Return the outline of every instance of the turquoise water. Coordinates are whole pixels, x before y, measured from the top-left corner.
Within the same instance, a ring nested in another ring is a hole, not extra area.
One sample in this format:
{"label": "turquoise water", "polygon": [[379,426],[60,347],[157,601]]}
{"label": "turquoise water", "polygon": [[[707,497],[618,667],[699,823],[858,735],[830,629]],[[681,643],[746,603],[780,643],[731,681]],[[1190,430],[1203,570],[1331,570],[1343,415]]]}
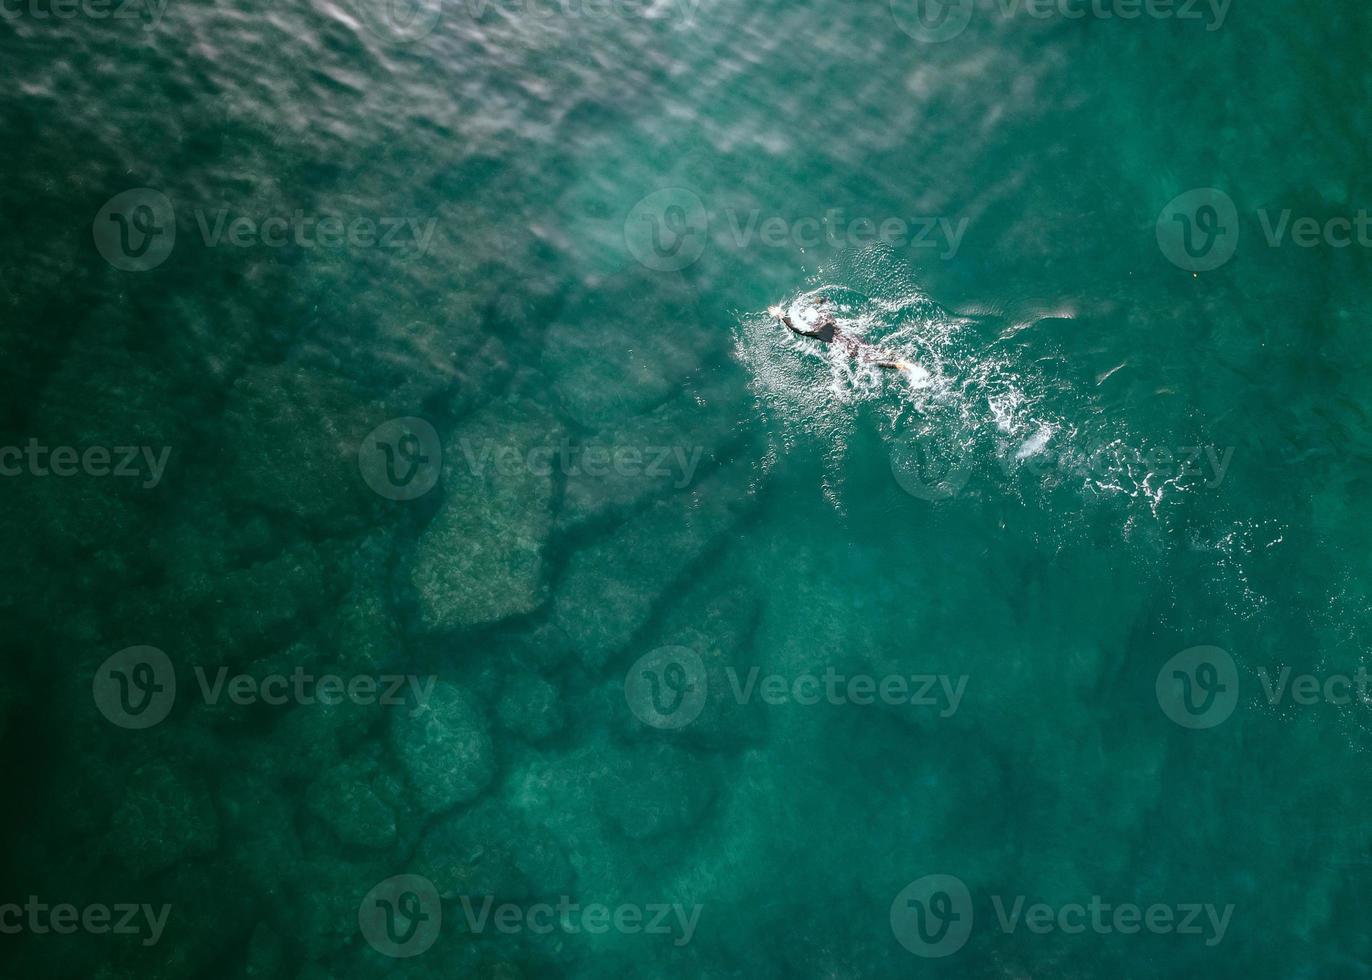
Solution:
{"label": "turquoise water", "polygon": [[[4,8],[6,170],[0,461],[9,668],[0,675],[0,725],[7,773],[0,968],[13,977],[1365,977],[1368,809],[1369,412],[1368,9],[1259,0],[1174,7],[1035,3],[515,3],[274,0],[54,9],[44,0]],[[768,308],[804,313],[824,298],[844,333],[911,367],[894,372],[783,329]]]}

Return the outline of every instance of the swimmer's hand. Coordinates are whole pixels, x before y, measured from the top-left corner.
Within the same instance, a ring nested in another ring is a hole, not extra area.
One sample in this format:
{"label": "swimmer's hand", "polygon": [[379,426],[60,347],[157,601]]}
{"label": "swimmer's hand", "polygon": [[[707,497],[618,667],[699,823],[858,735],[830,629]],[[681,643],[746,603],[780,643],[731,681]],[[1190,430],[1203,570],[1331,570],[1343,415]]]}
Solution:
{"label": "swimmer's hand", "polygon": [[928,371],[917,364],[903,360],[881,360],[873,362],[879,367],[891,370],[895,370],[905,375],[913,385],[920,386],[928,382],[930,376]]}

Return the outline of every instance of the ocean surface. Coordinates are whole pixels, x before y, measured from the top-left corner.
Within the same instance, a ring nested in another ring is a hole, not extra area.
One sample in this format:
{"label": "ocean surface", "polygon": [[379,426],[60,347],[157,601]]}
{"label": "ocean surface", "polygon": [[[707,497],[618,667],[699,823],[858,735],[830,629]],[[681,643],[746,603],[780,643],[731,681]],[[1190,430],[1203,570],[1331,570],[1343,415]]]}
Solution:
{"label": "ocean surface", "polygon": [[[1372,80],[1368,5],[1277,0],[421,0],[9,0],[0,12],[4,178],[0,183],[0,507],[6,650],[0,693],[6,800],[0,810],[0,975],[19,978],[1151,978],[1358,978],[1372,973],[1364,904],[1372,890],[1372,507]],[[831,318],[856,349],[792,334],[779,316]]]}

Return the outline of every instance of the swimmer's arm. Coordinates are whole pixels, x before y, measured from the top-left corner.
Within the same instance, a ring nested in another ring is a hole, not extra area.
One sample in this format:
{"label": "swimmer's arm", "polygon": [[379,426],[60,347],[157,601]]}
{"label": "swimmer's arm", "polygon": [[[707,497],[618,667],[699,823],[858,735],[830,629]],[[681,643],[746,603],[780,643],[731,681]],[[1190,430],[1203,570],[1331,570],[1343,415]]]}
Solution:
{"label": "swimmer's arm", "polygon": [[874,359],[870,362],[880,368],[910,373],[914,376],[918,369],[910,362],[900,359],[892,358],[888,355],[882,355],[880,359]]}

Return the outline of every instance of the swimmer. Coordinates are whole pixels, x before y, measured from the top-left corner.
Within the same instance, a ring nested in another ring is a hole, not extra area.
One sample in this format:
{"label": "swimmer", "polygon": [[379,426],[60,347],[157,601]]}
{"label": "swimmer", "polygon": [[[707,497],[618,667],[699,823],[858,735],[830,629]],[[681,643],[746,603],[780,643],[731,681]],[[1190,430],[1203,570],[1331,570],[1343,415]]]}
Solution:
{"label": "swimmer", "polygon": [[769,312],[788,329],[797,335],[817,339],[827,345],[838,342],[850,358],[885,369],[899,371],[918,379],[927,378],[927,372],[910,362],[893,358],[871,345],[858,340],[840,329],[832,312],[828,309],[829,299],[822,296],[812,305],[798,310],[793,306],[791,312],[783,312],[779,306],[770,307]]}

